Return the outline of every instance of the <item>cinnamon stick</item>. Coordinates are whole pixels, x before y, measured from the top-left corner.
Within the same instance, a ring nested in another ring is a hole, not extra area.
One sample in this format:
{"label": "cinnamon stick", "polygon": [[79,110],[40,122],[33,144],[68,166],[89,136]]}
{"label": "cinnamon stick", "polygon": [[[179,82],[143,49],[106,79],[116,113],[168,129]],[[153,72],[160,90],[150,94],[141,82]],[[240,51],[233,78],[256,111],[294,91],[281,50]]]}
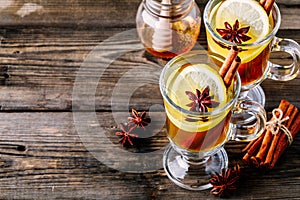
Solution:
{"label": "cinnamon stick", "polygon": [[269,15],[273,7],[275,0],[266,0],[263,6],[267,14],[268,15]]}
{"label": "cinnamon stick", "polygon": [[248,152],[248,151],[252,146],[259,138],[252,140],[243,148],[245,149],[242,149],[242,152]]}
{"label": "cinnamon stick", "polygon": [[262,141],[264,137],[266,132],[263,132],[263,133],[260,137],[255,140],[251,141],[246,147],[246,148],[241,151],[245,151],[245,149],[247,149],[247,153],[246,154],[243,158],[244,161],[249,162],[249,158],[250,160],[252,155],[253,156],[256,152],[257,154],[257,151],[260,147]]}
{"label": "cinnamon stick", "polygon": [[230,49],[229,53],[226,58],[221,67],[219,71],[219,73],[223,79],[226,75],[226,74],[228,71],[233,62],[236,58],[238,54],[238,52],[239,52],[237,47],[235,46],[234,46]]}
{"label": "cinnamon stick", "polygon": [[247,153],[246,153],[242,159],[249,165],[251,164],[250,161],[251,155]]}
{"label": "cinnamon stick", "polygon": [[260,160],[259,160],[255,157],[253,156],[250,158],[251,160],[252,165],[256,166],[258,168],[262,166],[259,164],[261,164]]}
{"label": "cinnamon stick", "polygon": [[241,62],[241,60],[239,56],[237,56],[231,65],[224,78],[224,82],[226,87],[229,87],[230,86],[235,75]]}
{"label": "cinnamon stick", "polygon": [[260,0],[260,4],[264,7],[264,6],[266,2],[266,0]]}
{"label": "cinnamon stick", "polygon": [[266,132],[265,136],[262,141],[260,148],[256,156],[255,157],[257,161],[261,162],[265,157],[267,153],[267,151],[271,143],[272,139],[272,134],[270,130],[266,130]]}

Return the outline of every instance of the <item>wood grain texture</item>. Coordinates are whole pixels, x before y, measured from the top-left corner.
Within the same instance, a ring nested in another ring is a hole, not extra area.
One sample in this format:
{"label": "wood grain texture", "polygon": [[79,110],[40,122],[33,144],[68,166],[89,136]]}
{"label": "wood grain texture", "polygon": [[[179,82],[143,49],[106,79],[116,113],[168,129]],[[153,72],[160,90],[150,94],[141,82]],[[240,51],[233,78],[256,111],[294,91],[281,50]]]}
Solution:
{"label": "wood grain texture", "polygon": [[[136,158],[124,157],[118,160],[114,152],[106,152],[113,145],[130,153],[140,153],[155,152],[152,159],[159,159],[163,156],[159,150],[168,144],[164,128],[160,126],[163,122],[162,101],[158,85],[159,73],[165,62],[145,54],[137,38],[129,41],[109,40],[117,35],[135,29],[135,15],[141,0],[112,1],[104,0],[68,0],[64,1],[52,0],[29,1],[21,0],[9,0],[0,2],[0,34],[1,38],[0,59],[0,181],[0,199],[212,199],[216,199],[208,191],[194,192],[181,189],[170,181],[162,168],[145,173],[128,173],[113,167],[132,162],[133,167],[137,165]],[[249,170],[249,175],[238,191],[234,193],[233,199],[300,199],[299,169],[300,159],[300,137],[296,137],[293,145],[289,147],[272,171],[265,173],[255,170]],[[136,146],[123,148],[118,143],[119,138],[115,134],[121,121],[129,116],[128,112],[132,107],[141,110],[153,109],[153,116],[157,116],[155,134],[139,140]],[[272,109],[278,106],[281,99],[285,98],[300,108],[300,77],[288,82],[263,81],[262,86],[266,94],[266,109],[269,115]],[[296,0],[276,0],[282,12],[282,23],[277,36],[290,38],[300,43],[300,2]],[[246,144],[235,142],[230,142],[225,146],[231,163],[239,162],[243,155],[240,151]],[[97,52],[104,41],[110,54],[97,58],[96,62],[90,61],[91,52]],[[124,45],[137,48],[121,55],[111,63],[109,57],[121,52]],[[198,40],[199,46],[207,49],[204,25]],[[87,86],[74,95],[74,87],[78,80]],[[105,157],[114,158],[113,162],[108,163],[96,157],[105,151]],[[95,96],[89,97],[88,88],[96,84]],[[96,113],[96,120],[87,120],[84,116],[89,113]],[[206,0],[195,0],[203,12]],[[96,102],[82,102],[75,99],[88,97]],[[98,136],[97,127],[104,131],[105,139]],[[280,54],[273,59],[280,63],[285,56]],[[83,132],[78,123],[89,126]],[[103,72],[99,81],[99,72]],[[79,114],[79,123],[75,114]],[[163,161],[159,160],[156,165]]]}
{"label": "wood grain texture", "polygon": [[[39,112],[37,113],[1,113],[0,127],[2,135],[0,141],[0,178],[1,198],[19,198],[23,199],[30,198],[42,199],[46,198],[107,199],[129,198],[140,199],[160,198],[165,199],[174,198],[178,199],[187,198],[213,198],[209,195],[209,191],[196,192],[180,189],[169,180],[161,168],[155,171],[146,173],[128,173],[116,170],[105,165],[95,158],[84,146],[75,128],[72,113],[61,112],[57,113],[49,112]],[[278,198],[278,199],[299,197],[297,191],[300,186],[298,179],[299,171],[299,151],[300,141],[298,136],[293,144],[287,151],[272,171],[263,174],[253,169],[246,181],[242,183],[241,188],[235,195],[236,198]],[[123,148],[117,143],[118,139],[113,133],[118,129],[115,124],[110,112],[102,112],[97,114],[99,124],[105,128],[107,136],[116,144],[116,148]],[[164,147],[168,142],[163,134],[158,134],[155,140],[148,143],[144,141],[143,146],[128,147],[129,151],[141,151]],[[234,142],[230,142],[225,147],[229,155],[230,162],[238,162],[243,155],[240,151],[244,144]],[[276,187],[282,191],[294,191],[292,192],[275,192]],[[124,161],[120,160],[120,164],[130,157],[126,157]],[[100,149],[108,147],[99,146]],[[164,133],[164,129],[160,131]]]}
{"label": "wood grain texture", "polygon": [[[73,85],[80,68],[87,59],[87,56],[96,48],[103,44],[97,41],[97,37],[92,35],[88,40],[79,41],[85,35],[85,31],[76,31],[68,36],[68,29],[61,32],[61,29],[50,29],[47,37],[40,33],[25,34],[21,33],[23,37],[21,41],[16,40],[17,35],[13,32],[11,36],[8,33],[2,45],[1,53],[0,74],[0,83],[3,87],[0,91],[0,100],[3,110],[16,110],[20,109],[24,110],[28,109],[33,110],[70,110],[72,107],[72,101]],[[132,103],[134,107],[143,106],[139,109],[145,109],[154,104],[161,103],[161,98],[158,86],[159,73],[163,66],[159,64],[157,60],[152,60],[145,54],[144,50],[140,48],[133,52],[128,52],[117,58],[114,62],[109,64],[103,59],[98,58],[97,63],[92,64],[87,69],[89,73],[86,78],[87,81],[91,80],[96,71],[102,68],[104,72],[102,75],[95,94],[95,105],[97,110],[110,110],[112,93],[121,77],[129,71],[133,71],[141,74],[134,74],[128,77],[122,84],[128,86],[129,82],[132,88],[136,87],[135,83],[151,83],[151,80],[146,80],[143,74],[156,72],[156,75],[153,80],[157,80],[156,84],[147,85],[142,87],[133,94]],[[267,101],[270,107],[276,107],[281,98],[287,98],[292,102],[299,106],[297,95],[291,95],[292,88],[300,83],[299,77],[294,80],[289,82],[264,81],[263,87],[269,83],[267,92],[272,92],[282,86],[281,95],[275,96],[267,95]],[[281,30],[278,34],[279,37],[284,37],[291,38],[300,43],[300,41],[297,37],[300,33],[300,31],[287,31]],[[199,39],[199,45],[206,49],[205,34],[202,34]],[[125,94],[119,93],[119,104],[122,104],[121,100],[125,98]],[[110,50],[111,55],[121,51],[117,49]],[[145,88],[154,92],[141,94]],[[133,44],[139,44],[137,37]],[[126,31],[134,32],[133,28]],[[59,37],[62,33],[63,37]],[[139,58],[138,62],[135,61]]]}
{"label": "wood grain texture", "polygon": [[[128,0],[124,1],[118,0],[113,1],[103,0],[94,0],[96,1],[88,0],[69,0],[65,1],[49,0],[33,1],[29,2],[24,0],[8,0],[0,6],[1,12],[0,19],[0,25],[38,26],[71,27],[130,27],[134,27],[136,12],[141,1],[139,0]],[[277,2],[280,7],[283,16],[282,27],[294,29],[299,29],[300,23],[295,13],[299,13],[299,0],[278,0]],[[207,1],[208,0],[196,0],[196,2],[202,12]]]}

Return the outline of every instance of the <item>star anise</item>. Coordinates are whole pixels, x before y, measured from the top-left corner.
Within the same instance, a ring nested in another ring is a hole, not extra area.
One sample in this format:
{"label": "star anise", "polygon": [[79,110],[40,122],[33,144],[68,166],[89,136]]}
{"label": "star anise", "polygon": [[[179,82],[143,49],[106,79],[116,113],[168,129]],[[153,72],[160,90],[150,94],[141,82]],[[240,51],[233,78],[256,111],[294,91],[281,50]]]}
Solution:
{"label": "star anise", "polygon": [[218,106],[219,104],[220,103],[213,100],[214,96],[211,96],[209,95],[210,89],[208,85],[201,93],[200,90],[196,89],[196,93],[195,94],[189,91],[184,92],[186,93],[186,94],[192,102],[186,105],[186,106],[191,107],[190,110],[190,111],[199,112],[208,112],[208,108],[214,108]]}
{"label": "star anise", "polygon": [[225,27],[225,29],[216,28],[218,29],[216,29],[219,34],[220,34],[222,38],[231,42],[236,42],[234,43],[240,44],[243,42],[247,41],[251,39],[252,38],[248,36],[245,34],[249,31],[250,27],[250,26],[242,28],[239,28],[239,22],[240,21],[236,20],[234,25],[233,26],[233,27],[227,22],[224,23]]}
{"label": "star anise", "polygon": [[145,129],[145,126],[149,125],[151,121],[151,119],[150,118],[146,116],[146,112],[144,110],[142,113],[138,113],[135,109],[132,109],[132,117],[128,117],[129,123],[130,124],[136,124],[134,125],[139,126]]}
{"label": "star anise", "polygon": [[217,174],[212,175],[209,181],[213,186],[213,189],[211,190],[211,194],[217,195],[220,197],[225,197],[230,195],[230,191],[236,190],[238,186],[238,181],[240,177],[240,167],[237,163],[233,168],[223,169],[222,169],[220,174],[216,173]]}
{"label": "star anise", "polygon": [[132,138],[134,138],[139,137],[135,134],[131,133],[135,127],[136,126],[131,126],[128,124],[121,123],[120,126],[120,130],[121,128],[122,132],[116,132],[116,135],[121,136],[120,140],[118,141],[123,144],[121,145],[124,146],[127,142],[131,145],[133,145]]}

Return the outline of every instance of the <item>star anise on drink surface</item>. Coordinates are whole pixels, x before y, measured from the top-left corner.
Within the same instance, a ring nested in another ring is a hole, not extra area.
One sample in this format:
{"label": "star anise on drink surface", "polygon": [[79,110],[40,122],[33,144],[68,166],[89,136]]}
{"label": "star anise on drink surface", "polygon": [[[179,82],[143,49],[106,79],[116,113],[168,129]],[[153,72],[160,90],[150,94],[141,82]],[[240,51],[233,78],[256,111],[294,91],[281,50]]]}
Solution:
{"label": "star anise on drink surface", "polygon": [[220,197],[225,197],[230,195],[230,191],[236,190],[238,186],[238,181],[240,177],[240,167],[238,164],[233,167],[234,168],[222,169],[220,174],[216,173],[217,174],[212,175],[209,181],[213,186],[213,189],[211,190],[211,194],[217,195]]}
{"label": "star anise on drink surface", "polygon": [[131,133],[135,127],[136,126],[131,126],[128,124],[121,123],[120,125],[120,129],[123,131],[119,132],[116,132],[116,135],[121,136],[121,137],[119,141],[121,144],[122,142],[122,146],[124,146],[127,142],[131,145],[133,145],[132,138],[134,138],[139,137],[135,134]]}
{"label": "star anise on drink surface", "polygon": [[132,109],[132,117],[128,117],[129,123],[130,124],[136,124],[134,125],[139,126],[145,129],[145,126],[149,125],[151,121],[151,119],[150,118],[146,116],[146,111],[141,112],[143,113],[139,113],[134,109]]}
{"label": "star anise on drink surface", "polygon": [[211,96],[209,95],[210,89],[208,85],[202,92],[200,90],[196,89],[196,93],[194,94],[193,92],[187,91],[185,92],[188,97],[192,102],[186,105],[186,106],[190,107],[190,111],[199,112],[208,112],[208,108],[214,108],[218,106],[219,104],[220,103],[213,100],[214,96]]}
{"label": "star anise on drink surface", "polygon": [[250,26],[242,28],[239,28],[239,22],[240,21],[236,20],[234,25],[232,26],[227,22],[224,23],[225,27],[225,29],[216,28],[218,29],[216,29],[219,34],[220,34],[222,38],[231,42],[236,42],[234,43],[240,44],[243,42],[247,41],[251,39],[251,37],[250,37],[245,34],[249,32]]}

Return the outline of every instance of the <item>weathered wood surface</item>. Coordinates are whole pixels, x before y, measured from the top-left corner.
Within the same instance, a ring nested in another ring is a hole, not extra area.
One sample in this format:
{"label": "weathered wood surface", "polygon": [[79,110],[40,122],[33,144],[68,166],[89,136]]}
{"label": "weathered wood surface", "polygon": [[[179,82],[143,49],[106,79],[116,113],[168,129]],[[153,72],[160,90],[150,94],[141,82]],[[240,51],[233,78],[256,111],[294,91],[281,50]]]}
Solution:
{"label": "weathered wood surface", "polygon": [[[98,58],[96,63],[89,62],[89,55],[104,41],[121,33],[135,28],[135,14],[140,1],[136,0],[119,1],[97,0],[76,0],[60,1],[54,0],[32,1],[33,5],[21,0],[0,1],[0,34],[1,38],[0,61],[0,134],[0,199],[7,199],[121,199],[187,199],[215,199],[208,191],[194,192],[181,189],[169,181],[162,168],[146,173],[130,173],[117,170],[94,157],[99,152],[105,152],[112,157],[114,153],[105,151],[110,145],[92,134],[100,124],[108,139],[119,148],[118,139],[113,133],[118,129],[117,124],[128,115],[128,110],[133,107],[142,110],[150,108],[161,110],[162,101],[158,86],[158,76],[162,67],[155,58],[149,58],[139,46],[138,40],[129,41],[138,48],[121,56],[107,67],[107,59]],[[292,145],[287,151],[273,170],[267,173],[263,173],[253,170],[247,180],[234,195],[234,199],[261,199],[265,198],[292,199],[300,199],[299,167],[300,161],[300,137],[297,137]],[[300,108],[300,77],[288,82],[264,81],[262,85],[266,94],[266,110],[269,112],[276,107],[281,99],[287,99]],[[277,36],[291,38],[300,43],[300,2],[296,0],[287,1],[278,0],[282,15],[282,24]],[[94,97],[95,103],[82,105],[74,96],[74,86],[78,77],[85,78],[88,86],[96,82],[101,69],[105,69],[97,85]],[[126,149],[130,152],[155,152],[166,145],[167,141],[163,127],[154,137],[144,139],[140,145]],[[96,109],[97,121],[86,121],[91,125],[85,134],[76,125],[76,114],[80,110],[91,110]],[[241,150],[244,144],[231,142],[225,146],[231,162],[241,161]],[[143,85],[128,96],[127,90],[116,91],[118,85],[128,89],[137,87]],[[198,43],[206,49],[204,25]],[[206,1],[200,0],[198,4],[202,11]],[[111,53],[120,51],[121,46],[110,49]],[[125,157],[119,163],[131,161],[131,158]],[[129,76],[122,83],[118,82],[125,75]],[[161,152],[157,152],[154,158],[161,157]],[[126,73],[133,70],[137,74]],[[83,143],[86,138],[90,143]],[[20,9],[25,5],[26,11]],[[116,116],[112,116],[113,109]],[[32,6],[29,10],[28,5]]]}
{"label": "weathered wood surface", "polygon": [[[73,125],[72,112],[35,112],[33,113],[7,113],[0,123],[2,137],[0,142],[1,154],[0,164],[1,170],[1,198],[41,198],[84,198],[89,199],[96,198],[111,199],[122,198],[147,199],[152,197],[169,199],[174,198],[183,199],[188,198],[214,198],[209,195],[209,191],[193,192],[179,188],[169,181],[162,169],[146,173],[125,173],[106,166],[96,159],[87,151]],[[243,183],[241,189],[233,196],[238,199],[243,198],[247,199],[268,197],[281,199],[299,197],[298,191],[299,187],[299,148],[300,141],[298,137],[293,144],[271,172],[263,174],[253,171],[250,177]],[[118,139],[113,133],[118,129],[110,126],[114,123],[110,112],[100,112],[98,117],[106,127],[110,140],[116,144]],[[236,162],[242,157],[240,150],[244,144],[230,142],[226,146],[230,161]],[[156,136],[157,144],[153,141],[145,142],[150,150],[155,150],[167,144],[167,140],[162,136]],[[121,162],[130,159],[126,157]],[[100,145],[100,149],[106,148]]]}

